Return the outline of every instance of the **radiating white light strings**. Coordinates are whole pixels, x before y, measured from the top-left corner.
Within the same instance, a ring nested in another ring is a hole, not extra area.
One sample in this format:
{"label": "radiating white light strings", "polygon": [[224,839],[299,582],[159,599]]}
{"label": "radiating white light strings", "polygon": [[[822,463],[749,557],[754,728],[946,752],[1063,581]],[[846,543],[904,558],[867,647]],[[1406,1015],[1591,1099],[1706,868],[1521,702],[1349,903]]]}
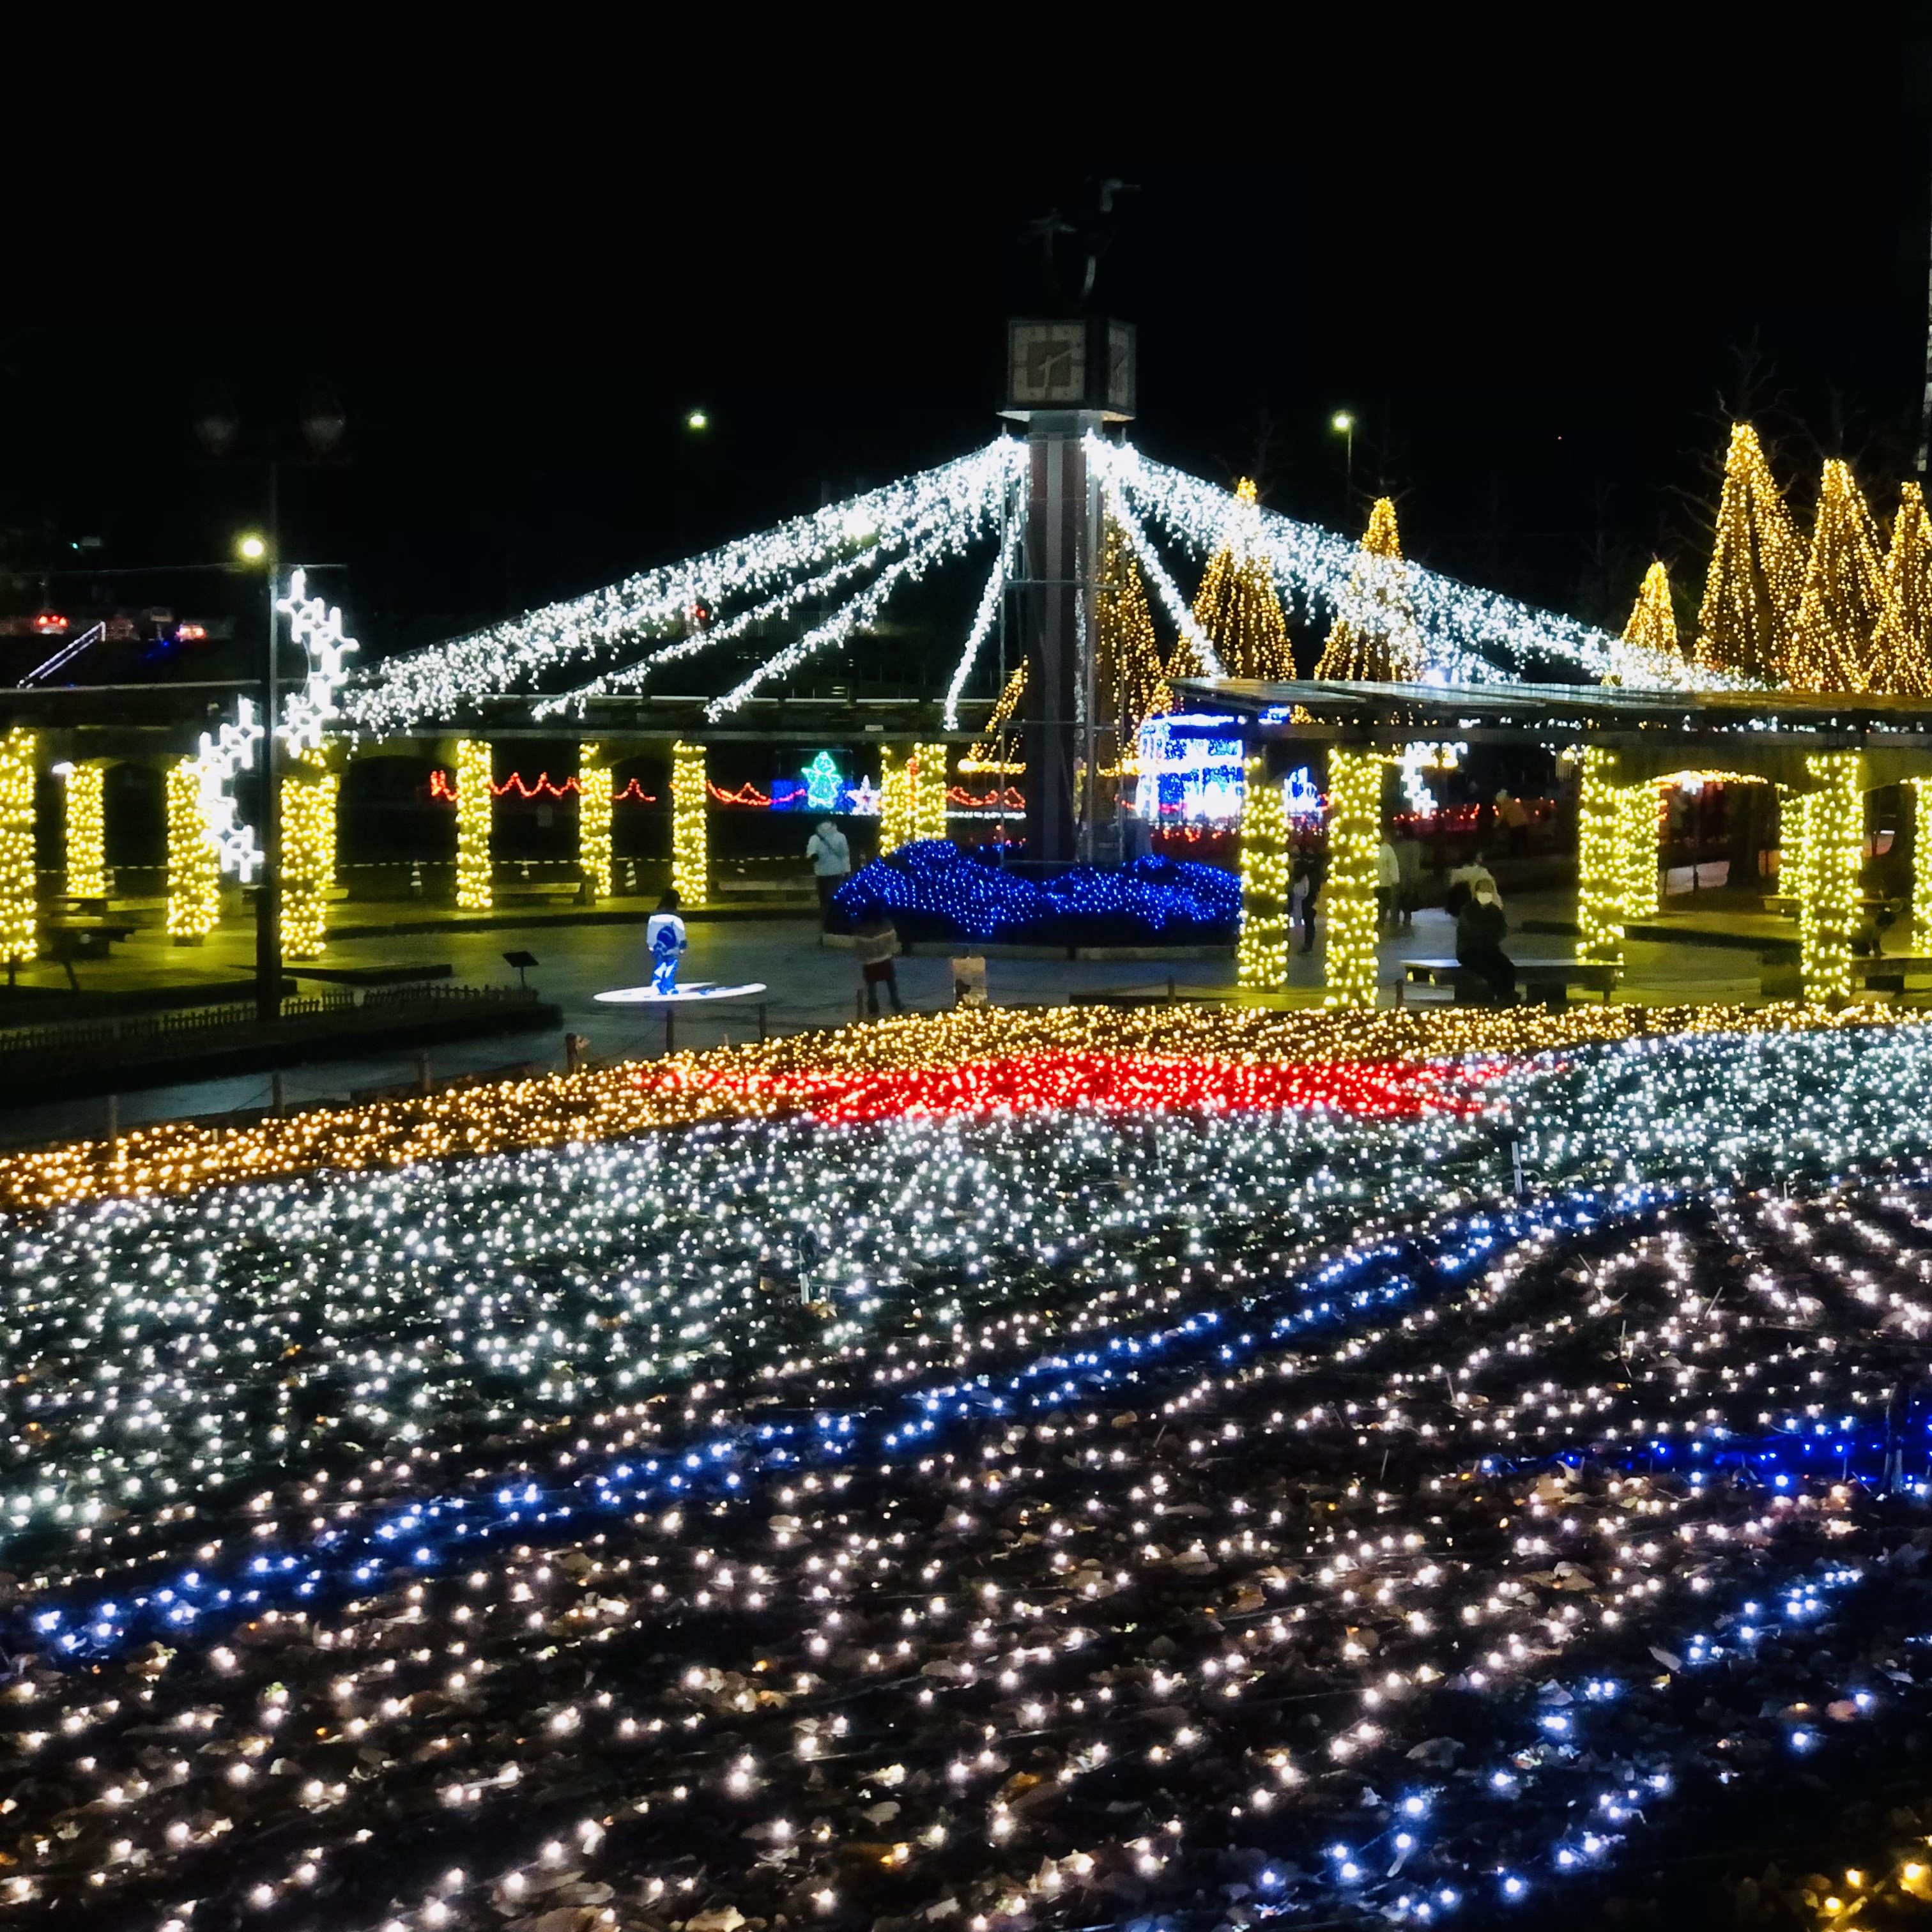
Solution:
{"label": "radiating white light strings", "polygon": [[532,688],[559,668],[594,658],[682,628],[699,606],[714,613],[736,599],[784,593],[799,575],[821,573],[856,551],[890,554],[905,530],[927,522],[937,505],[956,516],[982,520],[996,508],[1007,476],[1023,457],[1023,446],[1004,437],[967,456],[702,554],[438,646],[384,662],[367,683],[347,694],[344,711],[358,728],[380,734],[455,716],[478,694]]}

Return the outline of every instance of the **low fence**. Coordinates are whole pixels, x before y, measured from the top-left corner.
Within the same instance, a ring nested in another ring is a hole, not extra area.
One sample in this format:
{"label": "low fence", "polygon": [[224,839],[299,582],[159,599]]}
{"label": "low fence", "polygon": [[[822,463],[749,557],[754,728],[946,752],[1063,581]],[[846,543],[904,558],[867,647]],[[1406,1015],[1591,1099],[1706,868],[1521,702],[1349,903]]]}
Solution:
{"label": "low fence", "polygon": [[199,1040],[214,1045],[214,1036],[241,1036],[251,1029],[284,1035],[309,1023],[338,1028],[353,1014],[370,1027],[386,1027],[414,1018],[439,1019],[488,1006],[536,1006],[540,996],[535,988],[416,985],[397,987],[343,989],[285,998],[278,1022],[260,1022],[253,1002],[0,1029],[0,1069],[22,1057],[64,1053],[92,1057],[108,1050],[144,1052]]}

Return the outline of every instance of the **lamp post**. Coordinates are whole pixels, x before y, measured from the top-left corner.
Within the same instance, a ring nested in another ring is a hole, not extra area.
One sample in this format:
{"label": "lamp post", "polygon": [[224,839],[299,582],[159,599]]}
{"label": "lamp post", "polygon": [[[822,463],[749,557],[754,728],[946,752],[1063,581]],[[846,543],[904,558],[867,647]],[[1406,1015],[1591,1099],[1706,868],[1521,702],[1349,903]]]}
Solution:
{"label": "lamp post", "polygon": [[1352,412],[1345,410],[1336,412],[1331,418],[1331,429],[1345,436],[1345,518],[1352,508],[1352,444],[1356,420]]}
{"label": "lamp post", "polygon": [[262,746],[262,792],[259,812],[258,842],[262,856],[262,875],[256,898],[256,1002],[258,1021],[274,1021],[280,1016],[282,976],[280,928],[280,807],[278,724],[280,706],[277,598],[279,563],[276,541],[278,483],[277,464],[268,464],[268,524],[266,535],[250,534],[241,538],[237,548],[244,562],[262,567],[266,592],[266,624],[260,676],[265,724]]}
{"label": "lamp post", "polygon": [[261,460],[267,470],[267,514],[265,530],[243,536],[236,547],[243,563],[263,569],[266,604],[262,658],[259,678],[263,703],[262,779],[259,840],[263,872],[256,902],[256,1001],[258,1019],[270,1022],[280,1017],[282,980],[280,927],[280,764],[277,733],[280,709],[278,592],[280,568],[278,480],[285,460],[299,467],[335,466],[347,460],[342,447],[347,424],[340,403],[326,388],[311,386],[301,409],[300,430],[310,454],[306,459],[286,458],[284,439],[272,420],[259,440],[257,457],[236,454],[242,429],[242,414],[226,392],[218,392],[205,404],[194,427],[206,456],[214,462]]}

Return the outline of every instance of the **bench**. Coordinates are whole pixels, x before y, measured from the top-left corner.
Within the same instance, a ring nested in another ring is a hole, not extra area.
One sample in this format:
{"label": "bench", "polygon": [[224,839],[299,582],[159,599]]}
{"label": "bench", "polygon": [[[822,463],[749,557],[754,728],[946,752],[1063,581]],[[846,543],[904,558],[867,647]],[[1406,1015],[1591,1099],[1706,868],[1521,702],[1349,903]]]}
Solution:
{"label": "bench", "polygon": [[39,929],[38,952],[41,958],[62,964],[72,990],[80,991],[73,964],[76,959],[94,960],[110,958],[112,944],[125,940],[136,928],[132,922],[101,918],[73,918],[45,922]]}
{"label": "bench", "polygon": [[[1574,986],[1599,993],[1606,1001],[1618,982],[1619,970],[1612,964],[1567,959],[1514,959],[1518,982],[1528,1003],[1560,1006],[1568,1003],[1570,988]],[[1456,1004],[1472,1003],[1487,995],[1475,975],[1453,958],[1402,959],[1402,978],[1397,985],[1397,1004],[1405,1004],[1407,988],[1412,986],[1448,986],[1454,988]]]}
{"label": "bench", "polygon": [[1880,954],[1853,956],[1850,962],[1851,975],[1855,982],[1862,982],[1868,990],[1903,994],[1906,989],[1907,979],[1932,980],[1932,956]]}
{"label": "bench", "polygon": [[[1903,911],[1907,902],[1901,898],[1865,893],[1854,902],[1859,911],[1872,915],[1886,911],[1898,914]],[[1761,903],[1766,913],[1775,916],[1796,918],[1798,914],[1800,904],[1796,895],[1779,894],[1761,896]]]}

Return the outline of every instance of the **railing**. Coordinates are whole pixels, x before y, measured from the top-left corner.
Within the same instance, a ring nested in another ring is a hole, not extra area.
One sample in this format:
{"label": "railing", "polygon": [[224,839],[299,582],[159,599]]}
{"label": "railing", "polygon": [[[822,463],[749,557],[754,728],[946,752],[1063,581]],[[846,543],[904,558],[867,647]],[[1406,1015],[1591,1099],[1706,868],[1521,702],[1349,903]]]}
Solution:
{"label": "railing", "polygon": [[[67,1022],[0,1030],[0,1060],[12,1055],[61,1050],[134,1046],[260,1025],[253,1003],[225,1004],[92,1021]],[[433,985],[333,991],[284,1000],[280,1022],[327,1020],[356,1012],[382,1016],[454,1006],[536,1004],[539,996],[536,988]]]}

